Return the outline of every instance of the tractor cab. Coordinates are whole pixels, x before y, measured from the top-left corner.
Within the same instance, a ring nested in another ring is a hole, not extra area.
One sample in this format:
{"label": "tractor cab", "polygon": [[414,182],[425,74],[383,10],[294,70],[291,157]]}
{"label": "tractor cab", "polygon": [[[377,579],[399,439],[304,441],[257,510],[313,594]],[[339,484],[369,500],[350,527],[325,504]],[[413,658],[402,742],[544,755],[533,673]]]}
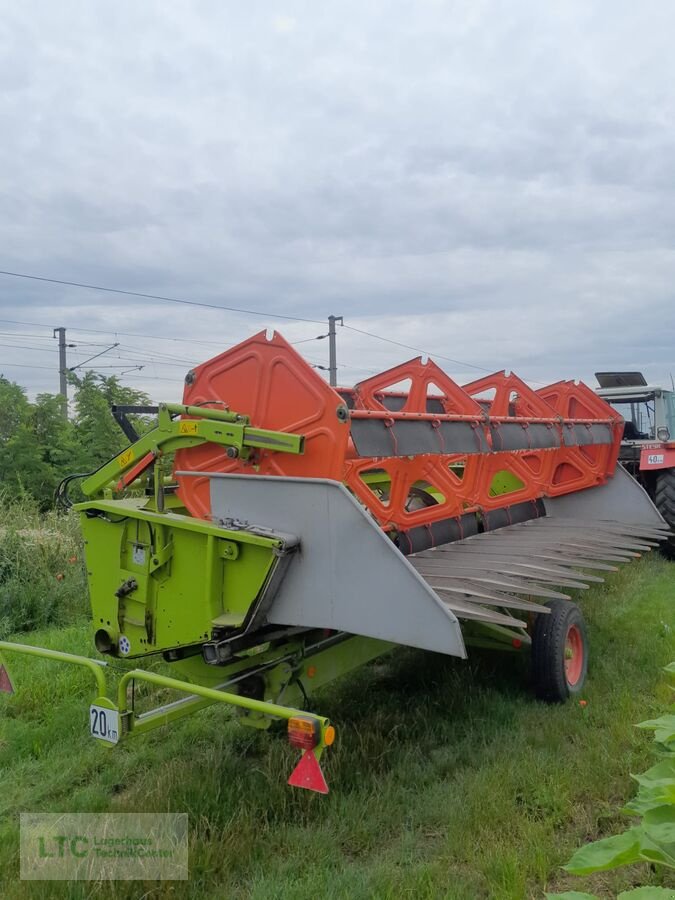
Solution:
{"label": "tractor cab", "polygon": [[[619,460],[623,466],[643,487],[665,520],[671,527],[675,527],[675,391],[648,384],[641,372],[601,372],[595,374],[600,387],[595,391],[624,418],[624,429],[620,447]],[[675,559],[675,538],[661,545],[663,552],[670,558]]]}
{"label": "tractor cab", "polygon": [[625,422],[622,445],[626,447],[634,447],[644,443],[667,443],[675,433],[675,392],[648,384],[641,372],[600,372],[595,375],[601,387],[596,392],[623,416]]}

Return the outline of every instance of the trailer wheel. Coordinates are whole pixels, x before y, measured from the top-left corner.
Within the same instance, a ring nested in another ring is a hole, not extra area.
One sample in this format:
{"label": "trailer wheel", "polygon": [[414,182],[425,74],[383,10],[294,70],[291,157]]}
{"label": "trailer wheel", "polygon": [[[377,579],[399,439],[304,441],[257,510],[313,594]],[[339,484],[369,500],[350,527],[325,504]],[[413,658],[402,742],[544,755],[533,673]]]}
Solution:
{"label": "trailer wheel", "polygon": [[586,628],[582,613],[576,604],[566,600],[555,599],[545,603],[551,610],[549,614],[541,614],[536,617],[532,630],[532,647],[531,652],[533,684],[537,697],[547,702],[564,702],[571,696],[581,692],[586,678],[588,655]]}
{"label": "trailer wheel", "polygon": [[[669,526],[675,527],[675,469],[664,469],[657,474],[655,496],[655,505]],[[675,539],[671,537],[660,544],[660,552],[669,559],[675,560]]]}

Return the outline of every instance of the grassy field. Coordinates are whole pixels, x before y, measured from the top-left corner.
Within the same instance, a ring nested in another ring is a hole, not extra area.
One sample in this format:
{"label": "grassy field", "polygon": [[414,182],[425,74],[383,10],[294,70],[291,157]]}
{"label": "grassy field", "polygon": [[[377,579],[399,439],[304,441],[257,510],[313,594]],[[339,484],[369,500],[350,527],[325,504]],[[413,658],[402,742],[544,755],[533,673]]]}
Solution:
{"label": "grassy field", "polygon": [[[674,565],[655,557],[639,562],[582,597],[593,649],[585,706],[546,707],[527,692],[525,660],[508,655],[472,653],[469,662],[403,649],[318,693],[311,708],[332,717],[339,739],[323,760],[331,791],[327,798],[288,788],[285,783],[297,757],[280,735],[260,735],[238,726],[226,710],[216,708],[108,752],[86,735],[89,676],[38,660],[13,663],[18,694],[0,700],[0,896],[4,898],[116,897],[275,898],[542,898],[546,890],[588,889],[608,898],[634,884],[675,884],[645,865],[581,880],[567,876],[560,868],[578,844],[622,829],[618,806],[634,792],[628,773],[646,768],[650,759],[648,737],[632,724],[661,712],[669,696],[659,668],[675,658]],[[190,818],[190,881],[186,883],[21,883],[18,872],[18,813],[22,812],[187,811]],[[91,644],[84,608],[78,613],[69,599],[61,610],[75,625],[50,627],[21,636],[26,642],[88,654]],[[56,583],[67,599],[78,588],[76,565]]]}

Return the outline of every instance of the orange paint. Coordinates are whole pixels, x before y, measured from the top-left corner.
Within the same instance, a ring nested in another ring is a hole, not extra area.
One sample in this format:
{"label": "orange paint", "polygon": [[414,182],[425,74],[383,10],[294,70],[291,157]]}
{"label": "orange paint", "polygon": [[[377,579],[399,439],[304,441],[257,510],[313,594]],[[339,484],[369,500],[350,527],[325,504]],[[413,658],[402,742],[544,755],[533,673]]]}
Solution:
{"label": "orange paint", "polygon": [[[615,471],[622,430],[622,417],[585,385],[566,380],[535,391],[512,373],[498,372],[460,387],[433,362],[415,358],[345,389],[333,389],[281,335],[262,332],[195,368],[183,397],[184,404],[207,405],[219,402],[248,417],[252,426],[305,435],[305,453],[296,455],[264,449],[255,450],[248,459],[227,459],[221,447],[209,443],[176,452],[175,470],[206,474],[215,472],[325,478],[343,482],[385,529],[405,530],[476,511],[497,509],[517,503],[574,492],[604,483]],[[390,431],[392,454],[397,450],[396,428],[411,420],[426,422],[429,448],[415,456],[387,455],[359,458],[351,433],[352,420],[382,422]],[[178,494],[192,516],[206,519],[210,513],[209,482],[207,477],[178,478]],[[444,450],[441,423],[467,422],[476,433],[475,452],[454,453]],[[523,484],[507,494],[492,496],[490,492],[494,477],[505,470]],[[500,429],[519,428],[526,449],[500,450]],[[531,425],[548,428],[560,446],[541,448],[529,439]],[[582,439],[595,426],[603,425],[610,443],[567,444],[577,431]],[[428,505],[410,504],[412,488],[428,484],[437,502]],[[384,474],[387,489],[374,492],[362,479],[373,468]]]}

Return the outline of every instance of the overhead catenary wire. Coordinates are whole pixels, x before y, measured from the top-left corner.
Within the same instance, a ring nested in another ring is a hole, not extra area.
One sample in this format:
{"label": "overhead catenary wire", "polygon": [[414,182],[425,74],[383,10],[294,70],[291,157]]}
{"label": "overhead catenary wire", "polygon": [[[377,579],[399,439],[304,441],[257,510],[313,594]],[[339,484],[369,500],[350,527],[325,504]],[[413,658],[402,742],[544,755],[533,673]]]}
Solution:
{"label": "overhead catenary wire", "polygon": [[[69,332],[75,331],[90,334],[97,334],[128,337],[137,337],[153,341],[185,343],[207,345],[222,347],[222,341],[211,341],[193,338],[180,338],[165,336],[152,335],[136,332],[132,332],[120,331],[116,329],[98,329],[84,328],[77,326],[66,326]],[[4,323],[35,327],[41,327],[52,331],[52,326],[48,324],[6,319],[0,319],[0,322]],[[79,343],[85,344],[90,342],[81,341],[77,339]],[[54,339],[49,334],[49,341]],[[96,344],[100,347],[104,344]]]}
{"label": "overhead catenary wire", "polygon": [[264,317],[318,324],[324,324],[323,321],[285,314],[214,304],[182,298],[178,298],[161,295],[115,288],[32,274],[0,270],[1,276],[18,278],[40,282],[54,284],[127,296],[198,307]]}
{"label": "overhead catenary wire", "polygon": [[[92,285],[86,283],[26,273],[14,272],[7,270],[0,270],[1,276],[18,278],[85,289],[174,303],[265,317],[323,325],[323,321],[279,313],[271,313],[243,308],[214,304],[191,300],[186,298],[176,298],[162,295],[139,292],[99,285]],[[430,353],[423,349],[371,332],[348,325],[341,325],[353,332],[400,347],[448,361],[454,364],[491,373],[493,369],[459,360],[437,353]]]}
{"label": "overhead catenary wire", "polygon": [[52,373],[54,371],[52,366],[47,366],[27,364],[12,363],[8,363],[3,361],[0,365],[0,375],[5,368],[20,368],[39,369],[48,370]]}
{"label": "overhead catenary wire", "polygon": [[[353,332],[393,345],[414,351],[433,358],[442,359],[460,365],[487,372],[493,372],[493,369],[454,359],[439,353],[430,351],[392,339],[376,333],[345,324],[343,327]],[[223,346],[220,342],[170,337],[161,337],[133,332],[123,332],[114,330],[88,329],[75,327],[67,330],[94,333],[154,339],[155,340],[218,346]],[[128,353],[139,353],[137,357],[160,364],[165,364],[161,357],[167,360],[167,365],[195,365],[194,360],[181,359],[158,351],[149,351],[139,347],[125,346],[119,348]],[[39,323],[0,319],[3,322],[47,328],[52,327],[43,323]],[[339,364],[340,368],[375,372],[380,370],[371,367],[363,367],[346,364]],[[327,338],[326,334],[291,342],[293,346]],[[84,346],[104,346],[93,342],[84,342],[76,338],[75,343]],[[0,346],[15,346],[19,349],[27,349],[44,350],[48,352],[59,352],[48,348],[31,348],[0,344]]]}
{"label": "overhead catenary wire", "polygon": [[[139,360],[169,367],[181,368],[194,365],[196,361],[176,357],[156,351],[149,351],[139,347],[125,346],[117,344],[115,349],[119,349],[128,356],[113,354],[114,358],[131,362]],[[352,326],[344,325],[349,330],[384,342],[418,352],[428,356],[449,361],[455,364],[466,366],[491,373],[492,369],[463,362],[438,353],[434,353]],[[0,347],[40,352],[59,353],[55,349],[44,347],[33,347],[24,345],[0,343]],[[342,363],[338,366],[343,369],[347,368],[356,371],[379,371],[375,368],[356,366]],[[325,338],[326,334],[307,339],[292,342],[293,345],[302,344]],[[81,342],[76,340],[73,344],[68,345],[73,348],[80,343],[84,346],[104,346],[90,342]],[[101,333],[114,334],[122,334],[118,332],[109,331]],[[324,365],[317,365],[313,368],[325,369]],[[85,365],[85,363],[78,363],[77,368]],[[168,337],[166,340],[182,340]],[[41,327],[38,323],[34,323],[36,327]],[[85,331],[87,329],[72,329]]]}
{"label": "overhead catenary wire", "polygon": [[321,340],[330,336],[327,334],[321,334],[323,335],[318,335],[314,337],[309,338],[290,342],[292,346],[305,343],[312,342],[316,340]]}
{"label": "overhead catenary wire", "polygon": [[[3,361],[0,365],[0,378],[5,368],[27,368],[33,370],[44,370],[53,372],[53,367],[49,366],[13,363],[6,363]],[[161,381],[168,382],[175,384],[180,380],[178,379],[146,375],[145,374],[137,376],[129,374],[124,377],[139,377],[147,381]],[[87,371],[96,373],[99,370],[92,368]],[[124,368],[122,367],[114,367],[117,368]]]}
{"label": "overhead catenary wire", "polygon": [[369,331],[345,324],[342,327],[365,336],[417,352],[429,357],[445,360],[454,364],[490,373],[494,372],[494,369],[451,358],[437,352],[431,352],[418,347],[407,344]]}
{"label": "overhead catenary wire", "polygon": [[96,359],[114,349],[119,345],[116,343],[106,349],[99,352],[89,358],[83,362],[79,363],[75,366],[68,369],[68,371],[72,372],[79,368],[83,367],[88,363]]}
{"label": "overhead catenary wire", "polygon": [[[0,331],[0,334],[3,338],[10,337],[21,339],[26,339],[46,341],[53,344],[54,338],[52,334],[44,335],[14,331]],[[94,342],[78,340],[77,343],[80,345],[95,346],[104,346],[108,345],[98,342]],[[51,326],[45,326],[45,328],[51,328]]]}
{"label": "overhead catenary wire", "polygon": [[58,353],[59,351],[55,349],[51,348],[43,347],[37,347],[18,344],[8,343],[0,343],[0,347],[5,348],[25,350],[30,351],[53,353]]}
{"label": "overhead catenary wire", "polygon": [[[102,285],[95,285],[77,281],[8,270],[0,270],[0,276],[10,277],[89,290],[116,294],[223,311],[312,324],[323,324],[324,321],[281,313],[273,313],[257,310],[209,303],[189,299],[129,290]],[[449,362],[454,365],[468,368],[483,372],[492,373],[494,369],[450,357],[444,354],[434,352],[390,338],[378,333],[369,331],[341,322],[341,326],[352,332],[395,346],[410,350],[420,354]],[[95,333],[144,337],[159,340],[172,340],[190,342],[185,339],[164,338],[133,333],[92,329],[79,329],[75,327],[69,330],[78,330],[88,333]],[[312,338],[298,340],[295,344],[324,339],[328,335],[320,335]],[[42,323],[15,322],[19,324],[38,327],[49,327]],[[216,346],[216,342],[199,341],[199,343],[212,343]],[[6,322],[13,320],[0,320]]]}

